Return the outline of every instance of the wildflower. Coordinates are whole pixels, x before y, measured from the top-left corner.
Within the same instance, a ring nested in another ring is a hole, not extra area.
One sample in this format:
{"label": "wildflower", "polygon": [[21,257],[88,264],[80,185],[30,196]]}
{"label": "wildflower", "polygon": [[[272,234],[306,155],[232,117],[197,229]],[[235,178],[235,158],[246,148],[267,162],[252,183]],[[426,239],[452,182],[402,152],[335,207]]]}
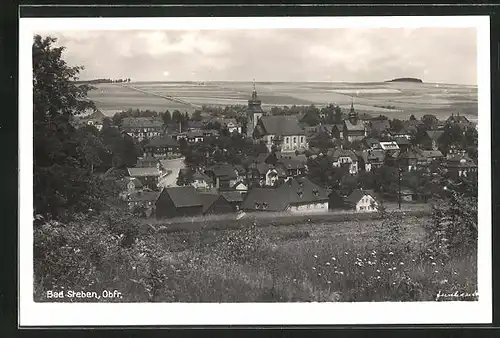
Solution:
{"label": "wildflower", "polygon": [[389,255],[393,255],[393,254],[392,250],[390,253],[389,251]]}
{"label": "wildflower", "polygon": [[316,268],[314,267],[312,267],[312,270],[316,270]]}
{"label": "wildflower", "polygon": [[412,258],[412,262],[415,262],[417,260],[413,259]]}
{"label": "wildflower", "polygon": [[459,274],[455,271],[452,273],[455,275]]}
{"label": "wildflower", "polygon": [[318,276],[321,277],[321,273],[318,273]]}
{"label": "wildflower", "polygon": [[361,262],[362,260],[358,257],[357,256],[357,261]]}
{"label": "wildflower", "polygon": [[332,257],[332,260],[335,261],[337,259],[334,257]]}
{"label": "wildflower", "polygon": [[342,275],[344,275],[344,272],[340,271],[339,273]]}
{"label": "wildflower", "polygon": [[331,281],[327,281],[327,284],[331,284]]}
{"label": "wildflower", "polygon": [[434,259],[431,255],[429,258],[429,259],[433,260]]}
{"label": "wildflower", "polygon": [[348,252],[345,252],[345,255],[348,255]]}
{"label": "wildflower", "polygon": [[433,261],[431,265],[435,266],[437,264],[434,262]]}
{"label": "wildflower", "polygon": [[380,270],[378,269],[375,271],[378,273],[380,273]]}
{"label": "wildflower", "polygon": [[338,274],[338,271],[334,271],[335,274]]}
{"label": "wildflower", "polygon": [[326,262],[326,265],[329,266],[330,264],[330,262]]}
{"label": "wildflower", "polygon": [[376,279],[380,279],[382,277],[378,276],[377,275]]}
{"label": "wildflower", "polygon": [[396,282],[393,282],[392,285],[396,285]]}
{"label": "wildflower", "polygon": [[400,265],[404,265],[404,263],[402,262],[400,262]]}
{"label": "wildflower", "polygon": [[293,281],[294,282],[298,281],[294,278]]}
{"label": "wildflower", "polygon": [[318,256],[316,255],[314,255],[314,258],[318,258]]}
{"label": "wildflower", "polygon": [[433,272],[438,273],[438,271],[436,270]]}

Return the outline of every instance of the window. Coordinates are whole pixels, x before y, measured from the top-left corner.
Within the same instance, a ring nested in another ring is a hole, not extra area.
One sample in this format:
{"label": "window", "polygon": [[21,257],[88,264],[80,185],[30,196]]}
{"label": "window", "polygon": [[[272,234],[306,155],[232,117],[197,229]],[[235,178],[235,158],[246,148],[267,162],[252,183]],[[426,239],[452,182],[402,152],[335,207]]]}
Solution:
{"label": "window", "polygon": [[293,139],[293,143],[296,143],[297,141],[297,137],[294,137]]}
{"label": "window", "polygon": [[285,143],[289,143],[289,137],[285,137]]}
{"label": "window", "polygon": [[301,136],[300,141],[301,142],[303,143],[304,141],[304,136]]}

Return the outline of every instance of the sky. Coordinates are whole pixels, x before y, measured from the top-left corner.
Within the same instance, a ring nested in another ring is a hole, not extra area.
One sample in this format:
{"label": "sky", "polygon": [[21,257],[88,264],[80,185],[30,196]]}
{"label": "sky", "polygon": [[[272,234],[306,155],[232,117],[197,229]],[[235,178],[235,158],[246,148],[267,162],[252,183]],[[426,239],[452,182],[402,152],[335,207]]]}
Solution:
{"label": "sky", "polygon": [[253,81],[298,81],[375,82],[401,77],[415,77],[430,83],[441,83],[477,85],[477,40],[475,28],[418,28],[414,29],[398,28],[333,28],[327,29],[262,29],[230,30],[96,31],[64,31],[44,33],[57,38],[57,44],[67,47],[63,55],[69,65],[85,65],[85,69],[80,75],[80,79],[85,80],[96,78],[129,78],[133,81]]}

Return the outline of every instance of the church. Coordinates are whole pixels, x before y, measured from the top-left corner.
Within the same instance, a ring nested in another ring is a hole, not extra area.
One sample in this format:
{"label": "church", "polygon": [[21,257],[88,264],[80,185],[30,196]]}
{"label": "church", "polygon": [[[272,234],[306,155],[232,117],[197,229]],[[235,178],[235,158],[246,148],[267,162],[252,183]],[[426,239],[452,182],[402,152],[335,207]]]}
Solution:
{"label": "church", "polygon": [[248,102],[247,115],[247,137],[252,139],[256,142],[263,142],[267,147],[270,152],[274,150],[284,152],[288,152],[303,151],[309,148],[305,132],[300,126],[297,116],[267,116],[262,109],[261,102],[258,98],[254,82],[254,87],[252,97]]}
{"label": "church", "polygon": [[362,120],[360,120],[358,114],[355,110],[352,101],[350,111],[348,115],[348,119],[344,120],[343,132],[343,136],[345,140],[351,142],[364,139],[367,134],[366,128]]}

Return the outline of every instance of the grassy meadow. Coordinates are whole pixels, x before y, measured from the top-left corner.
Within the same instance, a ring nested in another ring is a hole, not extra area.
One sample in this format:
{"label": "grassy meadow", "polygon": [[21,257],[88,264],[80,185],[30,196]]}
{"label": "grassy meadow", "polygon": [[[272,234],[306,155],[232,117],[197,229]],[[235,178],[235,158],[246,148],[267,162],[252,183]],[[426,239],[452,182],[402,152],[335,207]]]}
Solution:
{"label": "grassy meadow", "polygon": [[169,253],[163,258],[168,279],[158,292],[158,301],[179,302],[312,302],[336,301],[340,302],[361,301],[434,301],[438,293],[468,292],[472,294],[476,291],[476,265],[475,254],[444,260],[423,248],[425,240],[424,223],[429,220],[425,217],[405,217],[397,233],[384,220],[374,220],[310,223],[285,226],[256,227],[234,230],[205,230],[197,232],[180,232],[161,235],[156,239]]}
{"label": "grassy meadow", "polygon": [[[273,106],[309,105],[313,104],[320,107],[330,103],[335,103],[346,109],[350,106],[352,97],[358,111],[373,114],[383,114],[391,118],[406,118],[413,113],[417,118],[427,114],[434,114],[443,120],[453,113],[459,112],[474,121],[477,121],[477,87],[446,84],[414,83],[403,83],[399,82],[389,83],[319,83],[305,82],[303,83],[256,83],[257,89],[264,108],[269,109]],[[128,84],[98,84],[89,96],[105,114],[112,115],[118,111],[130,108],[144,109],[163,111],[167,109],[192,112],[193,108],[189,105],[172,101],[155,95],[165,95],[177,98],[195,105],[246,105],[252,91],[252,82],[208,82],[201,84],[182,82],[136,82]],[[134,90],[127,86],[131,86],[145,92]]]}

